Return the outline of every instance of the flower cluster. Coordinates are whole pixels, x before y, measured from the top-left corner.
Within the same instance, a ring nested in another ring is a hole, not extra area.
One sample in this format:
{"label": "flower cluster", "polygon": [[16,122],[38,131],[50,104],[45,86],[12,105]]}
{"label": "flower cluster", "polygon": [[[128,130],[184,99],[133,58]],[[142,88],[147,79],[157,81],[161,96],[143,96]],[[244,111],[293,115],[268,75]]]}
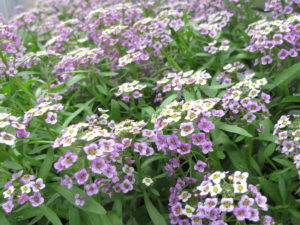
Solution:
{"label": "flower cluster", "polygon": [[176,101],[173,102],[164,107],[160,113],[160,114],[153,118],[152,121],[155,125],[155,131],[162,131],[170,125],[175,123],[179,123],[183,121],[192,122],[201,117],[208,117],[212,115],[215,115],[216,111],[210,112],[213,107],[221,100],[217,98],[208,98],[206,99],[190,100],[185,102],[183,101],[180,102]]}
{"label": "flower cluster", "polygon": [[88,29],[88,35],[97,45],[101,47],[110,58],[118,63],[118,67],[120,68],[133,62],[140,63],[143,61],[148,60],[151,55],[160,56],[160,49],[162,48],[172,41],[170,29],[179,30],[183,25],[181,18],[183,14],[173,10],[162,11],[155,17],[141,17],[142,10],[130,4],[119,4],[105,9],[99,9],[91,12],[88,17],[89,28]]}
{"label": "flower cluster", "polygon": [[253,185],[247,183],[248,173],[237,171],[232,174],[225,172],[215,172],[204,177],[204,181],[201,182],[199,186],[195,187],[197,180],[193,178],[186,178],[186,180],[178,179],[175,187],[170,188],[169,206],[170,212],[169,216],[171,224],[191,224],[195,225],[200,224],[220,224],[225,225],[229,224],[229,221],[249,221],[252,223],[256,223],[261,222],[258,224],[270,225],[274,221],[268,216],[263,216],[262,212],[268,210],[267,202],[267,198],[261,194],[259,190]]}
{"label": "flower cluster", "polygon": [[246,31],[251,38],[251,44],[245,48],[245,50],[254,53],[258,53],[263,56],[255,60],[255,65],[259,64],[266,65],[270,64],[274,62],[280,63],[281,60],[284,60],[290,57],[293,58],[297,58],[300,47],[299,41],[300,35],[300,16],[292,15],[286,19],[282,20],[278,20],[268,21],[266,19],[260,20],[249,25]]}
{"label": "flower cluster", "polygon": [[208,44],[208,45],[203,47],[204,51],[205,51],[211,54],[215,54],[221,51],[227,51],[230,47],[230,41],[226,40],[222,41],[220,45],[218,46],[217,47],[218,42],[215,40],[209,43]]}
{"label": "flower cluster", "polygon": [[57,112],[61,111],[63,109],[63,105],[60,103],[55,103],[63,98],[62,97],[62,96],[56,93],[50,93],[49,96],[43,97],[41,97],[37,100],[38,104],[29,110],[24,113],[24,116],[22,124],[26,126],[28,126],[31,120],[35,117],[39,117],[45,115],[47,112],[47,115],[45,121],[47,123],[53,125],[57,123]]}
{"label": "flower cluster", "polygon": [[25,51],[25,47],[23,45],[19,36],[13,33],[13,26],[1,24],[0,22],[0,74],[4,74],[10,76],[15,76],[18,72],[17,68],[19,65],[19,61],[22,57]]}
{"label": "flower cluster", "polygon": [[182,72],[167,72],[164,74],[164,78],[160,79],[161,80],[156,81],[156,87],[152,89],[154,90],[160,93],[160,92],[165,93],[173,91],[181,91],[183,87],[188,86],[200,86],[207,84],[207,80],[211,78],[211,75],[205,71],[201,71],[201,70],[194,72],[196,71],[190,70],[192,71]]}
{"label": "flower cluster", "polygon": [[230,23],[230,20],[233,15],[232,13],[224,10],[225,11],[221,11],[214,13],[213,13],[204,18],[202,17],[201,17],[195,21],[200,24],[195,26],[195,30],[198,30],[201,34],[205,35],[209,35],[210,37],[215,38],[222,30],[225,27]]}
{"label": "flower cluster", "polygon": [[249,124],[256,120],[256,118],[263,119],[270,113],[265,104],[270,103],[270,95],[266,94],[267,93],[262,92],[261,87],[267,84],[267,80],[265,78],[256,80],[255,81],[251,79],[255,74],[245,74],[245,79],[239,82],[227,90],[222,99],[222,108],[230,114],[225,117],[229,120],[233,120],[237,121],[246,120]]}
{"label": "flower cluster", "polygon": [[292,158],[300,176],[300,115],[282,115],[275,125],[273,134],[278,136],[276,143],[278,145],[277,149],[284,154],[290,158]]}
{"label": "flower cluster", "polygon": [[223,67],[224,71],[220,72],[216,78],[217,82],[222,83],[220,84],[225,84],[240,81],[238,80],[244,79],[244,77],[249,75],[253,73],[254,71],[247,68],[247,66],[243,63],[239,61],[237,61],[230,64],[228,64]]}
{"label": "flower cluster", "polygon": [[300,1],[298,0],[287,0],[283,1],[277,0],[268,0],[265,2],[265,6],[264,10],[268,12],[272,11],[272,16],[273,18],[277,18],[281,16],[285,16],[293,13],[297,13],[297,9],[299,9]]}
{"label": "flower cluster", "polygon": [[70,78],[70,75],[72,75],[72,71],[78,70],[83,69],[81,70],[88,69],[92,71],[99,72],[98,69],[94,68],[94,71],[92,66],[98,64],[103,56],[104,52],[101,48],[95,48],[91,49],[87,48],[80,48],[73,51],[69,52],[65,55],[63,57],[60,61],[55,67],[54,71],[52,71],[58,75],[58,82],[61,83],[65,82],[66,80]]}
{"label": "flower cluster", "polygon": [[4,190],[2,191],[3,197],[7,201],[1,204],[3,210],[7,213],[11,213],[14,208],[16,203],[19,205],[23,205],[27,202],[31,202],[30,203],[32,207],[37,207],[43,203],[44,199],[41,194],[41,190],[45,188],[45,185],[42,178],[37,178],[33,175],[27,174],[23,174],[23,170],[13,174],[11,179],[4,185]]}
{"label": "flower cluster", "polygon": [[[135,170],[133,165],[135,162],[134,155],[137,154],[147,156],[154,154],[154,150],[147,141],[138,141],[138,136],[142,136],[148,138],[153,136],[152,130],[143,129],[146,123],[142,121],[138,121],[126,120],[119,123],[112,121],[108,121],[108,116],[105,109],[98,109],[103,114],[99,115],[95,114],[86,118],[87,122],[71,125],[63,130],[63,135],[55,140],[53,148],[72,146],[73,151],[66,152],[60,157],[54,165],[54,168],[59,172],[64,172],[64,176],[61,181],[61,185],[70,188],[76,183],[80,186],[83,185],[87,195],[94,195],[101,191],[111,195],[112,191],[126,193],[133,190],[133,186],[136,181],[134,174]],[[83,201],[78,201],[83,197],[77,196],[76,201],[83,205]],[[150,185],[150,180],[144,180],[143,182]],[[82,167],[85,160],[86,167]],[[81,143],[85,143],[83,147]]]}
{"label": "flower cluster", "polygon": [[121,96],[122,94],[122,100],[129,103],[131,95],[134,99],[138,99],[142,97],[143,95],[141,92],[141,90],[145,89],[147,86],[143,84],[140,84],[139,81],[135,80],[135,81],[128,83],[124,83],[118,87],[118,91],[115,94],[115,96]]}

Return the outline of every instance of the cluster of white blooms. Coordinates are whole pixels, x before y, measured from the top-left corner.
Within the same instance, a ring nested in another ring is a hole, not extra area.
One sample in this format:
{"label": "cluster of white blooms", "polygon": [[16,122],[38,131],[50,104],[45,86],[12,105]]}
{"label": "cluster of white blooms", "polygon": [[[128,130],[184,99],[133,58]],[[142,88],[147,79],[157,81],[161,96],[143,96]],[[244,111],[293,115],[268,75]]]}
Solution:
{"label": "cluster of white blooms", "polygon": [[141,92],[141,90],[145,89],[147,86],[143,84],[140,84],[139,81],[135,80],[135,81],[129,83],[124,83],[118,87],[118,91],[114,94],[117,96],[119,96],[123,95],[122,100],[129,102],[131,96],[132,97],[135,99],[141,98],[143,95]]}
{"label": "cluster of white blooms", "polygon": [[[230,193],[229,190],[236,194],[242,194],[247,192],[248,191],[247,186],[247,179],[249,174],[246,172],[243,173],[239,171],[236,171],[233,175],[229,176],[227,176],[226,172],[221,172],[217,171],[212,174],[208,177],[208,180],[202,182],[197,188],[198,191],[200,191],[200,195],[203,196],[209,195],[213,197],[217,195],[222,194],[223,190],[226,193]],[[228,186],[228,183],[230,183],[230,186]],[[226,181],[227,179],[231,182]]]}
{"label": "cluster of white blooms", "polygon": [[178,91],[182,90],[183,86],[196,84],[197,85],[204,85],[208,82],[206,81],[211,78],[211,75],[205,71],[201,71],[201,70],[194,72],[192,69],[191,71],[183,72],[176,72],[178,73],[173,72],[169,72],[165,74],[165,77],[157,81],[156,86],[154,90],[162,89],[160,90],[164,93],[169,92],[173,90]]}
{"label": "cluster of white blooms", "polygon": [[208,45],[203,47],[204,51],[205,51],[211,54],[215,54],[221,51],[225,51],[229,50],[230,46],[230,41],[226,40],[222,41],[220,45],[219,44],[215,39],[214,41],[213,41],[209,43],[208,44]]}
{"label": "cluster of white blooms", "polygon": [[179,122],[182,119],[189,121],[193,121],[203,115],[209,116],[212,112],[208,112],[221,100],[218,98],[208,98],[206,99],[190,100],[185,102],[183,101],[179,102],[175,101],[169,104],[164,108],[163,109],[158,116],[154,117],[153,116],[152,122],[157,126],[156,129],[161,130],[165,128],[170,124],[175,122]]}
{"label": "cluster of white blooms", "polygon": [[231,18],[233,15],[233,14],[227,11],[220,11],[222,12],[218,12],[210,14],[207,18],[200,18],[199,23],[199,25],[197,25],[196,24],[195,29],[200,31],[201,34],[209,35],[211,37],[216,37],[219,32],[221,32],[224,27],[229,23]]}

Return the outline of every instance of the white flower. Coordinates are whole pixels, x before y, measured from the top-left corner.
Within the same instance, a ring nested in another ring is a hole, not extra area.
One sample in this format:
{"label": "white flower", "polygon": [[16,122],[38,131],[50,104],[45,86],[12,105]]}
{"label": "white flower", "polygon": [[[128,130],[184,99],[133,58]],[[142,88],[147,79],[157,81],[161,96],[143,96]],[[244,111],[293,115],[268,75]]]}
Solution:
{"label": "white flower", "polygon": [[7,121],[0,121],[0,128],[3,128],[9,125],[10,123]]}
{"label": "white flower", "polygon": [[183,214],[190,218],[193,216],[193,213],[195,210],[196,209],[187,204],[183,210]]}
{"label": "white flower", "polygon": [[0,135],[0,143],[1,143],[12,146],[13,145],[16,138],[14,138],[16,137],[10,134],[5,132],[1,132]]}
{"label": "white flower", "polygon": [[239,193],[239,194],[247,192],[247,185],[244,181],[243,183],[234,183],[233,185],[234,189],[234,193]]}
{"label": "white flower", "polygon": [[148,177],[144,177],[146,178],[143,178],[142,183],[143,183],[147,186],[150,186],[153,182],[154,181],[150,178]]}
{"label": "white flower", "polygon": [[8,198],[14,193],[15,189],[13,186],[10,186],[7,190],[3,192],[3,194],[4,198]]}
{"label": "white flower", "polygon": [[217,185],[211,185],[210,188],[210,193],[212,197],[217,195],[221,193],[222,192],[222,188],[221,188],[220,184],[215,184]]}
{"label": "white flower", "polygon": [[238,171],[234,172],[233,178],[233,182],[236,183],[246,183],[247,181],[247,177],[248,179],[249,173],[247,172],[243,172]]}
{"label": "white flower", "polygon": [[226,173],[222,172],[216,171],[218,172],[215,172],[209,176],[209,180],[213,181],[215,184],[219,184],[221,180],[225,178],[225,174]]}
{"label": "white flower", "polygon": [[191,194],[189,192],[185,191],[182,191],[184,192],[180,192],[182,193],[177,197],[184,202],[188,201],[189,198],[190,200]]}
{"label": "white flower", "polygon": [[22,193],[30,193],[31,192],[31,188],[29,184],[26,184],[22,186],[21,185],[21,189],[20,187]]}

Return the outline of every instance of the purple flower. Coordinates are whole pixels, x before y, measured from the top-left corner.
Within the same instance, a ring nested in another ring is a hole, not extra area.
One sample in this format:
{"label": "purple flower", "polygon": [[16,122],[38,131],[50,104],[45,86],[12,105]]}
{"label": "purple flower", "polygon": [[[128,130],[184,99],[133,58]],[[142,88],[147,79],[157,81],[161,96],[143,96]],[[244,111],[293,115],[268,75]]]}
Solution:
{"label": "purple flower", "polygon": [[110,152],[114,151],[114,149],[115,141],[111,139],[108,140],[102,139],[99,142],[100,150],[103,152]]}
{"label": "purple flower", "polygon": [[246,206],[244,207],[249,207],[253,205],[254,203],[254,199],[247,196],[248,195],[243,195],[238,203],[239,206],[241,207]]}
{"label": "purple flower", "polygon": [[92,184],[85,185],[85,186],[84,188],[87,194],[88,195],[90,196],[98,194],[99,190],[98,186],[96,184],[92,183]]}
{"label": "purple flower", "polygon": [[57,122],[57,114],[52,112],[48,112],[47,114],[47,118],[46,118],[45,122],[51,124],[56,124]]}
{"label": "purple flower", "polygon": [[67,175],[64,175],[64,179],[62,179],[60,183],[62,185],[60,186],[65,186],[69,189],[71,189],[73,185],[73,183],[72,178]]}
{"label": "purple flower", "polygon": [[30,136],[30,132],[28,132],[24,129],[16,129],[16,134],[18,138],[26,138]]}
{"label": "purple flower", "polygon": [[99,158],[92,160],[90,166],[90,168],[92,172],[97,174],[101,174],[104,169],[105,169],[107,165],[104,159],[102,158]]}
{"label": "purple flower", "polygon": [[253,113],[249,112],[248,113],[243,116],[243,117],[248,123],[252,123],[256,118],[256,117]]}
{"label": "purple flower", "polygon": [[62,166],[66,167],[64,168],[68,168],[70,167],[77,161],[78,157],[77,155],[71,152],[67,152],[67,154],[66,152],[60,162]]}
{"label": "purple flower", "polygon": [[178,203],[174,204],[171,208],[171,212],[172,212],[174,216],[180,216],[182,212],[182,207],[181,203]]}
{"label": "purple flower", "polygon": [[206,163],[200,160],[198,160],[196,164],[194,166],[194,170],[195,170],[199,172],[204,172],[205,169],[207,165]]}
{"label": "purple flower", "polygon": [[238,207],[233,210],[233,214],[235,215],[237,220],[242,221],[250,217],[251,215],[248,208],[246,207]]}
{"label": "purple flower", "polygon": [[218,203],[218,199],[216,198],[206,198],[205,200],[205,204],[204,202],[206,210],[210,210],[216,207],[217,203]]}
{"label": "purple flower", "polygon": [[189,123],[182,123],[180,124],[181,136],[187,136],[193,133],[194,131],[193,123],[191,122],[187,122]]}
{"label": "purple flower", "polygon": [[171,151],[173,151],[177,149],[179,144],[180,144],[180,142],[178,136],[175,134],[173,134],[167,138],[167,142],[169,146],[168,146]]}
{"label": "purple flower", "polygon": [[260,220],[259,215],[259,210],[253,208],[249,208],[250,216],[249,215],[248,220],[255,222],[258,222]]}
{"label": "purple flower", "polygon": [[255,199],[255,201],[259,208],[260,208],[265,211],[269,210],[268,209],[268,207],[266,203],[267,203],[267,199],[266,197],[259,194],[258,193]]}
{"label": "purple flower", "polygon": [[116,171],[116,167],[111,165],[107,165],[103,170],[103,174],[108,178],[110,179],[114,177],[114,175],[115,177],[117,173]]}
{"label": "purple flower", "polygon": [[289,55],[289,53],[286,49],[282,49],[277,53],[279,54],[277,54],[280,59],[282,60],[286,59]]}
{"label": "purple flower", "polygon": [[255,102],[251,102],[247,105],[247,109],[251,112],[254,113],[260,111],[261,109],[261,107],[257,102],[253,101]]}
{"label": "purple flower", "polygon": [[4,203],[1,205],[3,209],[6,213],[11,213],[14,207],[13,201],[12,200],[8,200],[8,201]]}
{"label": "purple flower", "polygon": [[288,154],[293,151],[294,151],[294,142],[292,141],[283,141],[282,144],[283,145],[282,149],[282,153],[287,154]]}
{"label": "purple flower", "polygon": [[97,157],[102,155],[102,151],[101,151],[96,143],[92,143],[89,145],[84,147],[83,149],[84,151],[87,155],[87,159],[89,160],[93,160],[97,158]]}
{"label": "purple flower", "polygon": [[74,174],[74,177],[79,185],[81,185],[87,182],[88,178],[89,178],[89,174],[87,172],[85,168],[84,168],[80,170]]}
{"label": "purple flower", "polygon": [[178,146],[177,152],[182,155],[185,155],[190,153],[191,149],[191,144],[187,143],[182,143],[184,142],[180,143],[179,148]]}
{"label": "purple flower", "polygon": [[204,154],[206,154],[213,151],[212,144],[212,142],[210,141],[205,141],[203,144],[202,142],[201,149]]}
{"label": "purple flower", "polygon": [[204,133],[196,133],[191,136],[192,142],[193,144],[199,146],[203,144],[206,140],[206,134]]}
{"label": "purple flower", "polygon": [[33,192],[38,192],[43,189],[45,188],[45,183],[44,185],[43,180],[42,178],[38,178],[35,182],[31,182],[29,183],[31,188],[32,188]]}
{"label": "purple flower", "polygon": [[203,131],[207,133],[211,130],[215,129],[215,125],[210,121],[204,118],[201,118],[198,122],[198,128]]}
{"label": "purple flower", "polygon": [[75,205],[80,206],[84,206],[85,202],[84,196],[83,198],[80,194],[75,194]]}
{"label": "purple flower", "polygon": [[39,192],[35,192],[30,198],[29,196],[29,199],[31,203],[32,207],[37,207],[43,203],[44,203],[44,199]]}
{"label": "purple flower", "polygon": [[273,61],[271,56],[267,55],[261,58],[261,64],[264,65],[271,64],[272,62]]}
{"label": "purple flower", "polygon": [[18,204],[22,205],[26,203],[29,199],[28,195],[25,193],[24,193],[20,195],[18,199]]}
{"label": "purple flower", "polygon": [[131,182],[130,181],[126,179],[126,180],[123,181],[120,185],[121,191],[124,193],[126,193],[132,190],[133,190],[133,186]]}

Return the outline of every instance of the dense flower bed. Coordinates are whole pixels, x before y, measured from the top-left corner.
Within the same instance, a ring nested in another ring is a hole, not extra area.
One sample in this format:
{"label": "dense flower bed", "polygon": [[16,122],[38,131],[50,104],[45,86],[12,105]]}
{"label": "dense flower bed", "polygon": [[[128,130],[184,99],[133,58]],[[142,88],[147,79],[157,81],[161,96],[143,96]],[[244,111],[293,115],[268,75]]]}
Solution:
{"label": "dense flower bed", "polygon": [[165,0],[161,1],[91,0],[51,0],[38,2],[35,8],[20,13],[7,22],[1,16],[0,31],[0,182],[1,200],[0,225],[34,224],[75,225],[81,224],[130,225],[144,224],[153,225],[187,225],[300,224],[299,180],[300,172],[300,27],[299,0],[268,0],[259,8],[260,0]]}

